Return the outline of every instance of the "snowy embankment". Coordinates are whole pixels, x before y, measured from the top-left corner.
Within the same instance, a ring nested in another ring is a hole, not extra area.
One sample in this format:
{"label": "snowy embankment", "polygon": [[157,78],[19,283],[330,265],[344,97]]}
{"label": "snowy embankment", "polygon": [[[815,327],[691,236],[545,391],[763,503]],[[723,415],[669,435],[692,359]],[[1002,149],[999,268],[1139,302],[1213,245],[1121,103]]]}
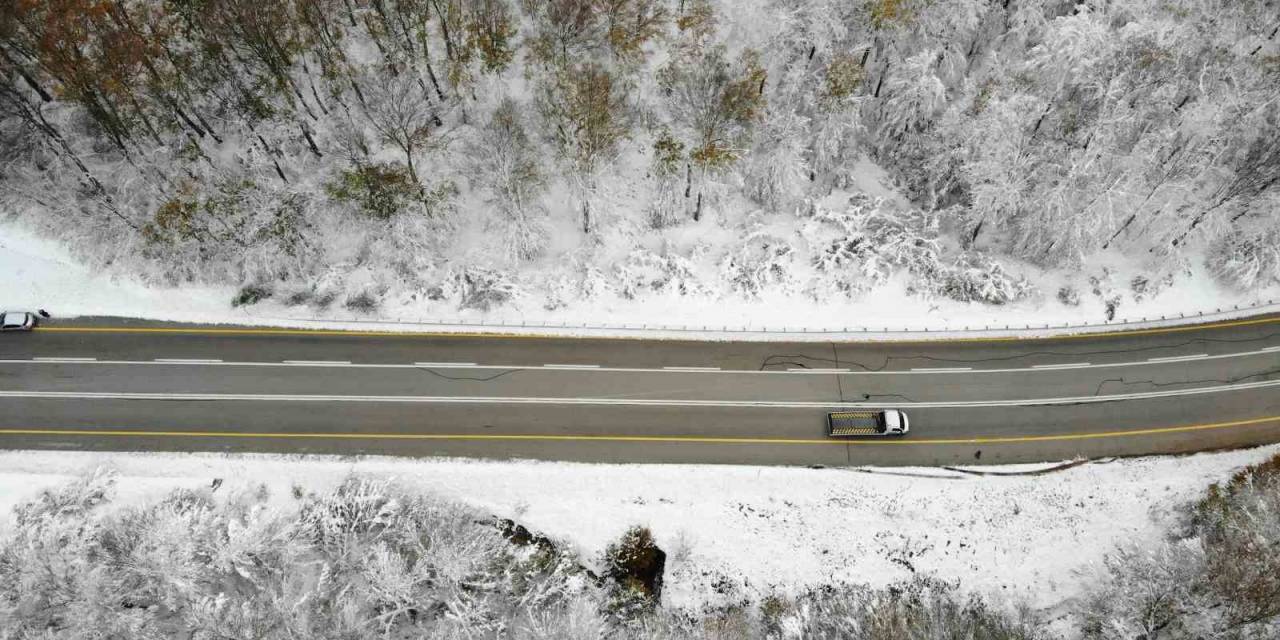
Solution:
{"label": "snowy embankment", "polygon": [[[479,326],[494,331],[612,335],[646,333],[656,336],[686,337],[690,335],[756,340],[802,338],[805,333],[837,332],[873,339],[904,330],[953,332],[991,327],[991,334],[1004,333],[1003,328],[1054,331],[1098,330],[1124,322],[1140,325],[1179,322],[1183,316],[1219,319],[1277,310],[1280,290],[1262,289],[1245,294],[1219,288],[1206,273],[1193,273],[1174,285],[1147,297],[1125,293],[1125,302],[1112,323],[1106,323],[1102,301],[1092,300],[1074,306],[1042,297],[997,306],[910,295],[901,279],[894,279],[856,299],[840,296],[820,301],[807,296],[765,295],[755,299],[711,294],[658,293],[630,300],[606,294],[591,302],[578,302],[549,312],[542,300],[527,298],[490,311],[445,309],[426,299],[361,314],[335,309],[323,313],[270,300],[251,306],[231,307],[235,287],[161,287],[84,266],[59,243],[41,238],[13,222],[0,223],[0,308],[45,309],[57,317],[118,316],[182,322],[417,331],[475,331]],[[1036,286],[1041,290],[1055,290],[1067,282],[1065,274],[1046,272]],[[1113,266],[1116,273],[1129,272],[1122,257],[1114,256]]]}
{"label": "snowy embankment", "polygon": [[284,509],[297,486],[310,492],[331,489],[352,473],[396,480],[399,485],[460,501],[569,543],[585,558],[595,558],[631,524],[647,525],[669,555],[664,596],[667,606],[700,609],[792,593],[823,584],[850,583],[883,586],[917,575],[934,575],[1012,605],[1026,603],[1051,619],[1095,580],[1103,557],[1120,545],[1153,545],[1176,524],[1177,507],[1203,496],[1206,486],[1280,451],[1275,447],[1173,458],[1144,458],[1091,463],[1048,474],[982,477],[936,469],[802,469],[676,465],[649,466],[443,460],[413,461],[382,457],[352,458],[253,455],[92,453],[11,451],[0,455],[0,533],[12,527],[12,507],[93,468],[105,466],[119,472],[117,506],[151,501],[177,488],[206,488],[216,479],[224,480],[215,495],[231,495],[241,489],[265,485],[274,503]]}

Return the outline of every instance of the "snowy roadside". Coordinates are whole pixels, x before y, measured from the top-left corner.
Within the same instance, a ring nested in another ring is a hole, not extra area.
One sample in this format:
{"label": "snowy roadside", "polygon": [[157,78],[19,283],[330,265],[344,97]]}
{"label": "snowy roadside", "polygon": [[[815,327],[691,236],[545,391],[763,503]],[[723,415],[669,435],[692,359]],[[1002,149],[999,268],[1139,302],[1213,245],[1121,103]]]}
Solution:
{"label": "snowy roadside", "polygon": [[[915,339],[961,335],[986,336],[1037,336],[1158,326],[1225,319],[1280,311],[1280,291],[1262,290],[1248,294],[1228,292],[1214,285],[1205,273],[1197,273],[1152,297],[1128,301],[1114,322],[1102,322],[1099,310],[1088,305],[1068,306],[1051,299],[1030,300],[999,306],[909,296],[902,282],[895,279],[857,299],[835,298],[819,302],[802,296],[770,295],[754,298],[656,294],[628,301],[612,295],[547,311],[534,300],[520,300],[486,313],[475,310],[444,312],[423,300],[360,315],[337,310],[321,313],[272,301],[233,309],[229,302],[236,292],[235,287],[152,287],[133,279],[93,271],[79,263],[58,243],[40,238],[10,221],[0,226],[0,308],[47,309],[57,317],[115,316],[195,323],[417,332],[477,332],[555,335],[754,340]],[[1041,288],[1051,287],[1057,276],[1046,274]]]}
{"label": "snowy roadside", "polygon": [[[1012,604],[1024,602],[1051,615],[1088,585],[1101,558],[1118,544],[1152,544],[1173,526],[1176,506],[1198,498],[1210,483],[1226,478],[1234,470],[1280,452],[1280,446],[1171,458],[1141,458],[1089,464],[1039,476],[977,477],[936,469],[853,470],[676,465],[614,465],[361,457],[7,451],[0,453],[0,536],[12,525],[12,506],[94,467],[105,466],[119,472],[117,505],[155,499],[175,488],[208,487],[215,478],[224,479],[219,495],[263,485],[279,508],[289,508],[294,485],[311,491],[331,488],[352,473],[392,478],[404,486],[459,500],[500,517],[509,517],[575,546],[586,558],[594,558],[630,524],[648,525],[670,557],[664,595],[669,606],[699,608],[757,599],[772,593],[796,592],[810,586],[843,582],[882,586],[918,573],[938,576]],[[1021,464],[1007,471],[1032,470]]]}

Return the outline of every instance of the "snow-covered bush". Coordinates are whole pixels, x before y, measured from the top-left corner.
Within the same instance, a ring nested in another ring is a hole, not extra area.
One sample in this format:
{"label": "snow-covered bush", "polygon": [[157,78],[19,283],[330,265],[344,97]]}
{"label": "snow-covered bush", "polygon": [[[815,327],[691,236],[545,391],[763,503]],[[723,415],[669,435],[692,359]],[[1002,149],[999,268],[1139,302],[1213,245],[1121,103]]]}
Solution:
{"label": "snow-covered bush", "polygon": [[723,258],[720,266],[721,276],[729,285],[731,289],[748,297],[760,296],[768,287],[781,286],[784,290],[791,285],[794,277],[792,273],[795,249],[786,239],[765,231],[756,231],[749,234],[739,246]]}
{"label": "snow-covered bush", "polygon": [[982,638],[988,640],[1031,640],[1042,636],[1033,622],[1017,619],[977,598],[966,598],[952,585],[923,577],[882,590],[845,586],[806,594],[788,612],[778,615],[779,636],[783,638],[864,638],[868,640],[931,640],[935,638]]}
{"label": "snow-covered bush", "polygon": [[1241,290],[1247,290],[1280,282],[1280,229],[1267,229],[1259,232],[1226,235],[1211,245],[1207,254],[1207,263],[1214,276],[1225,285]]}
{"label": "snow-covered bush", "polygon": [[615,284],[608,274],[596,267],[588,261],[579,257],[573,260],[567,273],[561,273],[550,281],[546,288],[544,306],[548,310],[557,310],[577,301],[588,301],[615,290]]}
{"label": "snow-covered bush", "polygon": [[1152,548],[1121,548],[1107,558],[1099,584],[1079,613],[1085,637],[1101,639],[1146,638],[1273,638],[1280,634],[1280,558],[1273,551],[1280,543],[1280,457],[1275,457],[1235,474],[1228,482],[1211,486],[1203,499],[1186,511],[1187,530],[1173,532],[1173,538]]}
{"label": "snow-covered bush", "polygon": [[706,289],[694,272],[694,265],[684,257],[673,254],[660,255],[643,249],[636,249],[627,256],[626,260],[615,267],[614,274],[617,284],[617,293],[624,298],[632,299],[653,293],[692,295],[703,293]]}
{"label": "snow-covered bush", "polygon": [[551,545],[523,546],[508,539],[484,514],[380,481],[352,478],[332,490],[316,493],[297,492],[292,506],[274,507],[264,488],[250,488],[218,496],[207,490],[181,489],[158,501],[135,507],[111,506],[112,476],[99,472],[19,507],[13,530],[0,546],[0,638],[132,638],[154,640],[170,638],[284,640],[290,638],[479,637],[523,637],[511,628],[585,602],[593,620],[599,596],[576,559]]}
{"label": "snow-covered bush", "polygon": [[231,302],[231,307],[236,307],[256,304],[261,301],[272,297],[274,292],[270,285],[259,283],[246,284],[238,290]]}
{"label": "snow-covered bush", "polygon": [[928,281],[941,271],[936,218],[918,210],[905,211],[889,206],[881,199],[858,193],[851,197],[845,210],[837,211],[813,205],[802,209],[808,220],[803,232],[810,245],[823,244],[811,260],[821,279],[810,287],[814,292],[832,284],[839,290],[851,294],[861,292],[883,284],[898,270],[904,270],[919,279]]}
{"label": "snow-covered bush", "polygon": [[977,302],[996,305],[1006,304],[1035,295],[1038,291],[1025,277],[1009,274],[1001,263],[988,255],[974,250],[964,253],[952,263],[927,276],[915,286],[923,286],[932,294],[964,302]]}
{"label": "snow-covered bush", "polygon": [[369,314],[377,310],[379,296],[373,292],[368,290],[363,290],[347,298],[344,305],[348,310],[355,312]]}
{"label": "snow-covered bush", "polygon": [[508,272],[480,267],[470,267],[465,269],[451,271],[447,276],[446,285],[457,300],[460,308],[487,311],[508,303],[520,295],[520,287],[516,279]]}
{"label": "snow-covered bush", "polygon": [[1090,276],[1089,280],[1092,294],[1102,301],[1104,308],[1104,317],[1109,322],[1114,320],[1122,299],[1121,295],[1116,291],[1113,283],[1114,277],[1114,270],[1109,267],[1104,267],[1099,274]]}

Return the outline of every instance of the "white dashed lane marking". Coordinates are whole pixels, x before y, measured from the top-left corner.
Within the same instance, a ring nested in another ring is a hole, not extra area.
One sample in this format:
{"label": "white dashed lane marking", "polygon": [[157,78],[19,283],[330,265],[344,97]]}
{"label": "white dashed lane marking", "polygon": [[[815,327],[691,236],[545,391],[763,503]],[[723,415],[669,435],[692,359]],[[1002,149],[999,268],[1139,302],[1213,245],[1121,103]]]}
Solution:
{"label": "white dashed lane marking", "polygon": [[1153,358],[1149,358],[1147,362],[1170,362],[1199,359],[1208,357],[1208,354],[1195,354],[1197,355],[1175,356]]}

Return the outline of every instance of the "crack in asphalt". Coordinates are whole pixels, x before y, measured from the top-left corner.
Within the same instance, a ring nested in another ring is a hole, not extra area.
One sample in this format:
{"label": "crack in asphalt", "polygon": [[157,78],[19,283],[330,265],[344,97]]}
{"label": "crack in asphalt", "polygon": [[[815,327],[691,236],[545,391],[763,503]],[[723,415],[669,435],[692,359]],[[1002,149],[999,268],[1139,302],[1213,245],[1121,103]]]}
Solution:
{"label": "crack in asphalt", "polygon": [[[1025,352],[1007,356],[996,356],[980,358],[947,358],[920,354],[900,356],[886,356],[881,364],[877,366],[862,363],[855,360],[845,360],[843,366],[852,366],[868,372],[884,371],[895,361],[917,360],[942,363],[968,364],[1010,361],[1038,356],[1080,357],[1085,356],[1138,353],[1169,349],[1174,349],[1203,344],[1237,344],[1266,341],[1280,336],[1280,330],[1255,337],[1235,339],[1225,338],[1198,338],[1174,344],[1069,352],[1046,350]],[[809,362],[840,366],[837,343],[831,342],[834,358],[829,358],[800,354],[776,354],[767,356],[757,369],[762,371],[781,366],[792,366],[800,368],[811,368]]]}
{"label": "crack in asphalt", "polygon": [[454,381],[468,381],[489,382],[513,373],[521,371],[523,369],[513,369],[503,370],[491,376],[486,377],[452,376],[441,373],[428,367],[414,367],[414,369],[430,374],[443,379]]}
{"label": "crack in asphalt", "polygon": [[[841,402],[843,402],[845,398],[843,391],[841,376],[837,375],[835,378],[837,383],[838,395]],[[838,350],[835,344],[832,342],[833,356],[835,360],[836,368],[840,368]]]}
{"label": "crack in asphalt", "polygon": [[1220,385],[1229,385],[1251,379],[1280,374],[1280,368],[1273,368],[1261,372],[1224,379],[1213,378],[1170,382],[1159,382],[1148,379],[1128,381],[1123,377],[1105,379],[1099,383],[1094,393],[1094,397],[1100,397],[1103,387],[1110,383],[1119,383],[1126,387],[1138,385],[1145,385],[1156,388],[1161,388],[1187,384],[1216,383]]}

